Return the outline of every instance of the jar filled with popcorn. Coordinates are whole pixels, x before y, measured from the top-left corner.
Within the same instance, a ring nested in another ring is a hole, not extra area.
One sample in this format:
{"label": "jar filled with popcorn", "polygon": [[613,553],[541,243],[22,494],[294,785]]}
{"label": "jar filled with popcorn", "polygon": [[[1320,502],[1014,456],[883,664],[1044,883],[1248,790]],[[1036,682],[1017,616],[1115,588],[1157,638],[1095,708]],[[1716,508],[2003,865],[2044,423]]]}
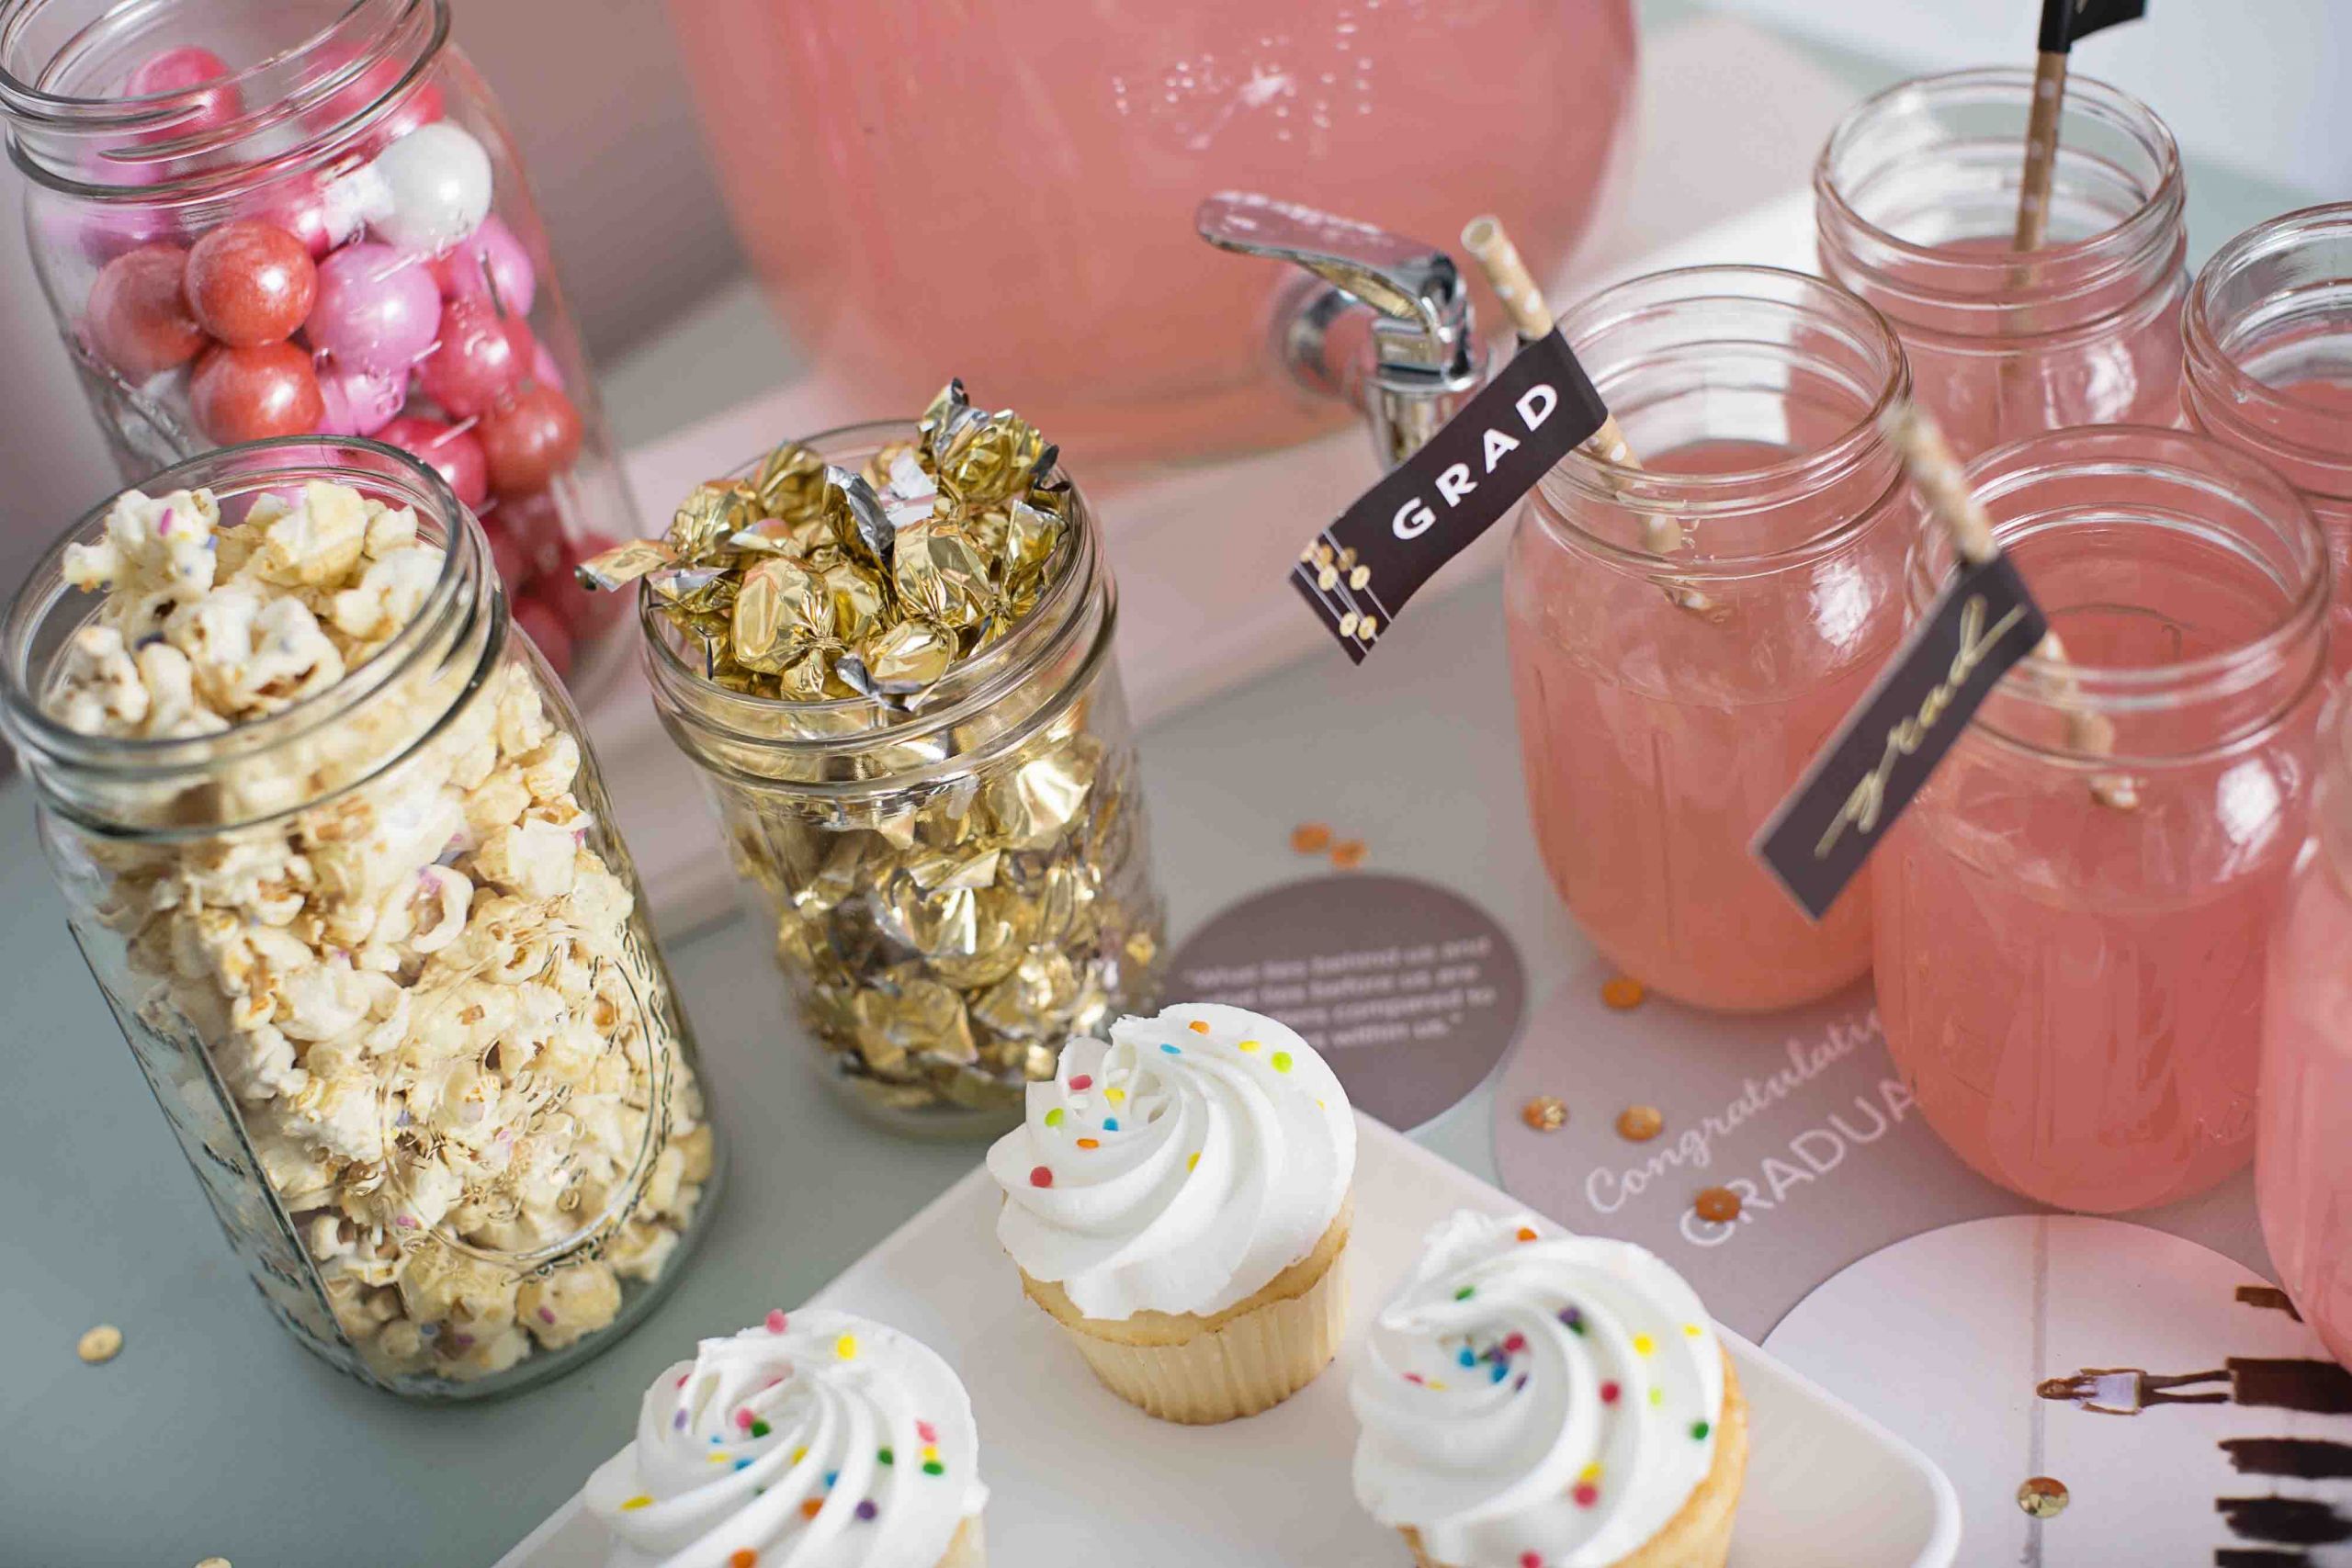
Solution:
{"label": "jar filled with popcorn", "polygon": [[482,523],[514,613],[559,673],[589,690],[619,660],[596,655],[625,643],[619,605],[576,591],[572,565],[639,530],[515,146],[489,87],[453,41],[449,0],[285,0],[231,6],[209,0],[0,0],[0,117],[25,182],[26,230],[36,270],[83,389],[128,482],[187,455],[234,443],[288,434],[366,435],[411,451],[436,468]]}
{"label": "jar filled with popcorn", "polygon": [[690,1037],[578,717],[537,649],[516,630],[483,534],[438,475],[398,450],[364,441],[294,438],[227,448],[164,470],[88,514],[44,558],[10,604],[0,660],[0,718],[38,788],[40,835],[82,950],[218,1218],[272,1310],[300,1342],[354,1377],[408,1396],[455,1400],[506,1391],[560,1371],[610,1343],[674,1280],[712,1208],[718,1165]]}

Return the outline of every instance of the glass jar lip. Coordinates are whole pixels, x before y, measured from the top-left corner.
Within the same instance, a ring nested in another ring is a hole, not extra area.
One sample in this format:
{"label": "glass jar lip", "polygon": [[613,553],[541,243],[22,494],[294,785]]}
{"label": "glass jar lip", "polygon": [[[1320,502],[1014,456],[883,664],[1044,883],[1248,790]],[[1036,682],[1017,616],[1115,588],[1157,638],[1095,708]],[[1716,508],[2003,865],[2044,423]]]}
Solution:
{"label": "glass jar lip", "polygon": [[[158,773],[216,762],[229,747],[238,755],[272,749],[328,725],[356,704],[412,671],[426,650],[431,627],[481,567],[488,547],[442,475],[404,450],[369,438],[312,435],[269,438],[209,449],[111,492],[51,542],[11,596],[0,623],[0,725],[28,755],[77,768],[130,774]],[[220,489],[205,477],[225,468],[234,476],[236,495],[321,478],[366,487],[399,482],[414,493],[402,502],[444,523],[443,561],[424,604],[376,653],[335,682],[263,717],[209,735],[172,738],[109,737],[74,731],[47,713],[28,666],[37,630],[74,590],[62,579],[66,550],[102,536],[106,518],[123,493],[133,489],[152,496],[186,489]],[[389,462],[389,471],[362,469],[334,463],[323,454],[353,449]],[[236,474],[235,463],[282,454],[288,462]]]}
{"label": "glass jar lip", "polygon": [[[1991,449],[1966,464],[1970,492],[1981,499],[2007,495],[2092,461],[2121,461],[2211,481],[2210,468],[2223,468],[2233,485],[2258,491],[2258,505],[2293,518],[2312,563],[2270,626],[2232,647],[2187,660],[2132,666],[2086,666],[2052,660],[2038,649],[2020,660],[2002,687],[2013,696],[2046,706],[2058,706],[2057,691],[2104,713],[2123,714],[2227,694],[2256,684],[2290,661],[2295,643],[2325,629],[2332,570],[2325,534],[2297,491],[2270,470],[2210,436],[2164,426],[2117,424],[2044,431]],[[1954,549],[1941,527],[1921,527],[1906,564],[1908,607],[1915,617],[1923,614],[1941,589]],[[2034,531],[2034,517],[1995,521],[1996,538],[2007,539]],[[2054,461],[2026,464],[2038,448],[2064,447]],[[2165,447],[2196,455],[2198,467],[2162,456]],[[2045,750],[2005,735],[2003,739],[2038,751]],[[1994,478],[2004,465],[2024,464]]]}
{"label": "glass jar lip", "polygon": [[[1572,343],[1634,311],[1723,302],[1845,313],[1844,327],[1882,349],[1888,370],[1871,406],[1838,434],[1805,451],[1754,467],[1697,474],[1664,473],[1574,448],[1539,481],[1539,492],[1563,487],[1583,499],[1632,510],[1700,517],[1756,509],[1826,486],[1886,443],[1878,423],[1910,389],[1910,371],[1899,338],[1883,313],[1854,292],[1831,280],[1785,268],[1752,264],[1703,264],[1638,275],[1589,294],[1559,312],[1560,330]],[[1838,544],[1870,522],[1872,509],[1863,508],[1829,529],[1792,544],[1685,561],[1617,545],[1560,518],[1589,548],[1647,567],[1669,560],[1676,576],[1730,575],[1791,564]],[[1630,505],[1626,492],[1657,499],[1650,505]]]}
{"label": "glass jar lip", "polygon": [[[1826,230],[1829,219],[1910,265],[1957,278],[1979,278],[2009,272],[2018,264],[2018,253],[1987,252],[1981,258],[1956,254],[1948,247],[1911,242],[1869,220],[1848,200],[1833,172],[1840,157],[1877,118],[1905,98],[1972,96],[1994,90],[2030,105],[2035,88],[2035,72],[2019,67],[1983,66],[1913,78],[1877,92],[1848,110],[1825,142],[1813,165],[1812,187]],[[2070,73],[2066,85],[2065,110],[2096,117],[2138,141],[2156,166],[2152,186],[2131,215],[2104,231],[2026,253],[2039,265],[2101,257],[2109,253],[2131,254],[2161,243],[2161,234],[2177,222],[2185,202],[2185,180],[2176,139],[2161,118],[2139,97],[2094,77]]]}
{"label": "glass jar lip", "polygon": [[[859,728],[804,737],[760,735],[762,746],[823,753],[860,740],[933,728],[990,699],[1017,667],[1016,654],[1026,652],[1020,634],[1049,624],[1095,573],[1098,547],[1092,537],[1091,513],[1081,489],[1057,460],[1050,474],[1069,483],[1073,523],[1059,550],[1068,553],[1064,566],[1035,606],[997,643],[955,666],[954,675],[973,681],[971,690],[937,706],[908,711],[894,709],[864,695],[807,703],[734,691],[714,682],[689,662],[665,635],[659,607],[642,579],[638,585],[638,619],[646,655],[660,673],[683,682],[710,701],[746,714],[790,714],[819,720],[833,716],[877,719]],[[909,418],[858,422],[789,439],[826,458],[876,452],[906,437],[917,422]],[[750,473],[763,458],[764,452],[737,466],[726,478]]]}
{"label": "glass jar lip", "polygon": [[[2352,202],[2315,205],[2281,214],[2238,233],[2214,253],[2197,275],[2182,320],[2188,365],[2199,378],[2217,381],[2220,395],[2233,404],[2256,403],[2290,414],[2336,412],[2256,378],[2245,370],[2222,342],[2214,323],[2216,294],[2233,275],[2316,236],[2341,240],[2352,253]],[[2324,462],[2346,462],[2344,455],[2321,452],[2316,455]]]}
{"label": "glass jar lip", "polygon": [[[141,96],[85,96],[58,92],[46,85],[64,52],[43,62],[35,76],[19,74],[17,58],[45,0],[0,0],[0,118],[7,120],[10,155],[28,179],[84,201],[146,204],[205,194],[214,186],[249,181],[251,164],[209,169],[148,182],[98,182],[74,175],[71,160],[47,161],[31,145],[54,139],[62,146],[143,135],[158,136],[147,157],[156,166],[218,150],[295,121],[362,81],[387,60],[412,54],[398,75],[324,133],[253,162],[287,173],[318,161],[324,149],[388,114],[447,42],[449,0],[353,0],[343,13],[298,43],[228,74],[192,86]],[[173,125],[201,109],[227,86],[238,89],[242,102],[257,106],[187,137],[164,137]],[[116,145],[108,151],[125,167],[138,166]],[[421,41],[406,36],[422,20],[428,28]]]}

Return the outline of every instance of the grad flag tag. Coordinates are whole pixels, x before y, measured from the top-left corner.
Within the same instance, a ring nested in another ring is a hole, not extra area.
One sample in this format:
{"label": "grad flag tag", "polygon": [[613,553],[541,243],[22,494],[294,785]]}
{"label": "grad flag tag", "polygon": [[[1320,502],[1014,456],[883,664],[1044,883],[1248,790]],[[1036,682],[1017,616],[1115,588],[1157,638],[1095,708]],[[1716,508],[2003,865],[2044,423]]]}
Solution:
{"label": "grad flag tag", "polygon": [[1594,434],[1608,416],[1606,408],[1557,330],[1526,346],[1441,430],[1313,539],[1292,570],[1291,581],[1354,662],[1359,663],[1411,596],[1442,567],[1496,523],[1566,455]]}
{"label": "grad flag tag", "polygon": [[2073,42],[2113,25],[2144,17],[2147,0],[2043,0],[2038,44],[2040,53],[2069,53]]}
{"label": "grad flag tag", "polygon": [[1817,921],[1831,908],[1883,834],[1928,779],[2000,677],[2038,645],[2047,630],[2046,619],[2007,556],[1998,554],[1986,562],[1964,567],[1941,594],[1929,614],[1750,846],[1801,906]]}

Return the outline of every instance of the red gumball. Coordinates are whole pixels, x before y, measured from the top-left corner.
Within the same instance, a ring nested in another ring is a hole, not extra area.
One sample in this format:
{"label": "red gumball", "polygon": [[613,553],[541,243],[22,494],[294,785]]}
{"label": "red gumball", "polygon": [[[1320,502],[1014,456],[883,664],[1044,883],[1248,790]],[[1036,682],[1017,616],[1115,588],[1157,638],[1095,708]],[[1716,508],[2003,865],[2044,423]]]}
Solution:
{"label": "red gumball", "polygon": [[317,290],[317,269],[306,243],[284,229],[250,218],[224,223],[198,239],[187,254],[186,296],[198,322],[211,335],[233,346],[247,347],[280,342],[290,336],[308,316]]}
{"label": "red gumball", "polygon": [[217,81],[220,85],[191,96],[174,113],[171,122],[141,132],[134,140],[141,143],[169,141],[229,123],[243,112],[241,90],[224,79],[232,73],[227,62],[212,51],[193,45],[163,51],[135,67],[125,81],[122,96],[130,98],[186,94]]}
{"label": "red gumball", "polygon": [[489,543],[493,564],[498,575],[511,596],[519,592],[535,576],[528,549],[517,537],[502,525],[499,513],[494,511],[480,519]]}
{"label": "red gumball", "polygon": [[198,424],[211,440],[225,444],[315,432],[321,425],[326,409],[309,354],[291,344],[277,343],[253,346],[214,345],[198,359],[190,385],[191,404]]}
{"label": "red gumball", "polygon": [[502,495],[492,513],[526,553],[530,575],[537,577],[552,574],[565,569],[565,544],[563,517],[552,490],[516,495]]}
{"label": "red gumball", "polygon": [[457,429],[440,421],[404,414],[395,418],[378,430],[373,438],[408,451],[439,473],[464,506],[477,508],[488,496],[488,485],[482,445],[471,431]]}
{"label": "red gumball", "polygon": [[187,308],[182,290],[188,253],[175,244],[157,243],[141,246],[113,258],[99,272],[87,302],[84,331],[93,352],[134,384],[190,360],[206,344],[205,334]]}
{"label": "red gumball", "polygon": [[502,316],[486,295],[451,299],[443,305],[436,344],[418,364],[419,389],[454,416],[466,419],[487,412],[526,379],[537,346],[521,317]]}
{"label": "red gumball", "polygon": [[606,536],[590,534],[565,542],[565,561],[560,572],[547,579],[548,595],[563,613],[568,626],[578,635],[594,636],[616,622],[636,596],[629,591],[591,590],[580,582],[574,569],[580,563],[614,547],[618,542]]}
{"label": "red gumball", "polygon": [[512,600],[514,624],[527,634],[560,678],[568,678],[573,663],[573,642],[556,607],[534,592],[528,592]]}
{"label": "red gumball", "polygon": [[582,437],[582,424],[577,411],[563,392],[532,383],[483,416],[477,428],[487,462],[491,488],[503,498],[542,490],[577,458]]}

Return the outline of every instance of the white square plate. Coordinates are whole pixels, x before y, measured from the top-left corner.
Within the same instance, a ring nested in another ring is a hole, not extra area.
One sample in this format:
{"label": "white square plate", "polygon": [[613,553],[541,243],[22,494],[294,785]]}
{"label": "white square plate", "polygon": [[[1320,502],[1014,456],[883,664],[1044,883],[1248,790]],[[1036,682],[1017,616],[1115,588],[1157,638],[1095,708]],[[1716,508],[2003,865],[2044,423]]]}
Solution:
{"label": "white square plate", "polygon": [[[1403,1545],[1356,1506],[1349,1480],[1355,1426],[1345,1397],[1353,1337],[1330,1370],[1286,1404],[1251,1419],[1204,1428],[1154,1421],[1101,1388],[1045,1314],[1026,1302],[993,1234],[1000,1200],[983,1169],[976,1169],[821,1291],[810,1303],[867,1314],[925,1340],[956,1366],[969,1389],[982,1438],[981,1471],[991,1493],[986,1520],[991,1562],[1024,1568],[1095,1567],[1107,1559],[1139,1568],[1265,1565],[1287,1568],[1404,1568]],[[1730,1562],[1739,1568],[1946,1568],[1956,1557],[1961,1516],[1950,1481],[1917,1450],[1736,1335],[1724,1335],[1751,1406],[1752,1450]],[[1366,1322],[1404,1275],[1429,1227],[1458,1208],[1503,1214],[1524,1207],[1380,1123],[1361,1116],[1355,1221],[1347,1257],[1352,1325]],[[498,1568],[603,1568],[605,1534],[573,1499],[500,1562]]]}

